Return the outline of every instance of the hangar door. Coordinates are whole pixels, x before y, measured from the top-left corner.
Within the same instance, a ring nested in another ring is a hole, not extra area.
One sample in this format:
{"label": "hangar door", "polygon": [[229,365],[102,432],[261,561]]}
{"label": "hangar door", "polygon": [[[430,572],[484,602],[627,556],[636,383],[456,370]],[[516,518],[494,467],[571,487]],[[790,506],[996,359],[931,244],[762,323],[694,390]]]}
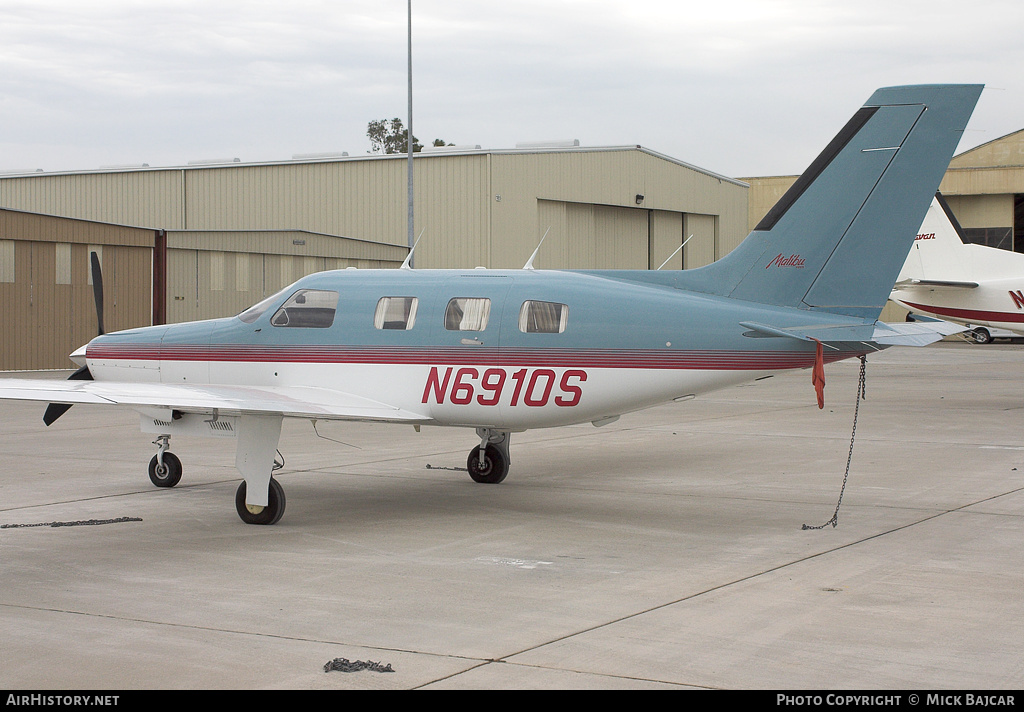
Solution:
{"label": "hangar door", "polygon": [[648,211],[644,210],[608,206],[594,205],[594,249],[597,263],[595,267],[601,269],[647,269],[649,264],[649,236]]}
{"label": "hangar door", "polygon": [[596,269],[648,269],[649,237],[648,210],[546,200],[538,200],[538,235],[548,235],[535,263],[538,268]]}
{"label": "hangar door", "polygon": [[[677,269],[697,267],[713,262],[718,257],[717,216],[591,204],[538,200],[538,235],[549,232],[535,265],[546,268],[593,269],[656,269],[669,258],[663,269]],[[672,255],[689,235],[693,236],[681,252]]]}
{"label": "hangar door", "polygon": [[151,304],[152,248],[126,245],[71,243],[0,239],[0,304],[3,308],[4,334],[0,341],[0,370],[66,369],[75,367],[67,356],[97,335],[98,329],[90,253],[96,252],[100,260],[103,288],[103,325],[106,332],[146,325],[151,322]]}
{"label": "hangar door", "polygon": [[327,269],[325,258],[187,249],[168,249],[168,295],[167,322],[173,323],[229,316],[236,314],[305,275]]}

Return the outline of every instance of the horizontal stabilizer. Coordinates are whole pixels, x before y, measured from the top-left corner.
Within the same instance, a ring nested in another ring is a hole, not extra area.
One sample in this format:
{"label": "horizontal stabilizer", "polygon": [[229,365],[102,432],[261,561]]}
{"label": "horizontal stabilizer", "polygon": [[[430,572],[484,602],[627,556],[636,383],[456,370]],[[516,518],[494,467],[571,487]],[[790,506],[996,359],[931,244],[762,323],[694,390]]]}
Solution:
{"label": "horizontal stabilizer", "polygon": [[865,322],[858,324],[821,324],[786,327],[779,327],[751,322],[740,322],[740,326],[750,329],[759,335],[789,338],[804,341],[819,341],[825,344],[843,342],[861,342],[870,341],[874,331],[874,322]]}
{"label": "horizontal stabilizer", "polygon": [[875,343],[887,346],[925,346],[935,342],[946,336],[965,331],[966,327],[961,325],[939,320],[894,323],[877,322],[875,332],[872,339]]}
{"label": "horizontal stabilizer", "polygon": [[979,286],[978,282],[964,281],[940,280],[916,279],[906,279],[898,281],[894,285],[894,290],[902,290],[920,287],[939,288],[966,289],[973,289]]}
{"label": "horizontal stabilizer", "polygon": [[785,327],[779,327],[751,322],[741,322],[740,326],[751,330],[756,336],[789,338],[804,341],[819,341],[827,347],[833,348],[830,344],[857,342],[879,346],[924,346],[939,340],[944,336],[964,331],[966,327],[939,320],[929,320],[903,323],[864,322],[859,324],[831,324]]}

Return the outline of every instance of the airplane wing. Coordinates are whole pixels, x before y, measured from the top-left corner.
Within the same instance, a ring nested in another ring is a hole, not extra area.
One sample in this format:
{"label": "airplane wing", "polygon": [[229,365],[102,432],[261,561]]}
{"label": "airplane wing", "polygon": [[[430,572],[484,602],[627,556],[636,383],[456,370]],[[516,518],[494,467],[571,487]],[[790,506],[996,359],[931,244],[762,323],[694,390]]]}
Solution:
{"label": "airplane wing", "polygon": [[894,285],[894,290],[911,289],[918,287],[943,288],[966,289],[973,289],[979,286],[978,282],[944,280],[912,279],[898,280]]}
{"label": "airplane wing", "polygon": [[117,405],[121,406],[170,408],[184,412],[211,412],[215,410],[224,415],[233,415],[257,413],[278,414],[289,417],[407,423],[428,423],[432,418],[383,403],[351,394],[315,387],[266,387],[50,380],[46,379],[6,379],[0,379],[0,398],[61,403]]}

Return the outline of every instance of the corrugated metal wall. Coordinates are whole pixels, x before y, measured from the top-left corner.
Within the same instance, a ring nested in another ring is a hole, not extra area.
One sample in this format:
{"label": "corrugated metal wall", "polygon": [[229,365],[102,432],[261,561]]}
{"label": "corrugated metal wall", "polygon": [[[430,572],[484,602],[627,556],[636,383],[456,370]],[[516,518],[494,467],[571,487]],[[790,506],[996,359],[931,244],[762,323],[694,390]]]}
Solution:
{"label": "corrugated metal wall", "polygon": [[[0,316],[3,326],[0,341],[0,370],[28,370],[72,367],[67,355],[98,334],[89,253],[95,251],[101,260],[104,298],[104,328],[109,332],[152,323],[154,230],[0,209]],[[286,231],[168,231],[167,321],[178,322],[235,314],[304,275],[326,269],[399,267],[408,248],[291,230]]]}
{"label": "corrugated metal wall", "polygon": [[97,318],[93,293],[89,253],[94,250],[100,255],[104,293],[104,327],[110,331],[148,324],[151,319],[152,231],[106,225],[0,210],[0,301],[3,336],[0,340],[0,369],[11,370],[72,367],[67,355],[97,335]]}
{"label": "corrugated metal wall", "polygon": [[684,253],[679,250],[686,236],[684,230],[684,214],[664,211],[652,211],[649,217],[650,234],[649,239],[649,269],[659,269],[676,270],[684,268]]}
{"label": "corrugated metal wall", "polygon": [[[736,246],[746,235],[746,185],[713,176],[643,150],[621,149],[615,150],[492,155],[491,190],[492,227],[489,246],[482,251],[490,256],[489,267],[521,267],[550,226],[550,231],[535,265],[552,268],[646,268],[659,266],[692,231],[697,231],[687,248],[687,269],[715,260]],[[680,223],[683,215],[702,216],[688,229]]]}
{"label": "corrugated metal wall", "polygon": [[300,231],[168,231],[168,272],[167,321],[178,322],[233,315],[279,290],[305,275],[326,270],[353,267],[364,269],[399,267],[407,254],[406,247],[371,243]]}
{"label": "corrugated metal wall", "polygon": [[183,170],[162,170],[98,172],[72,174],[34,175],[19,177],[0,177],[0,207],[37,213],[122,225],[171,229],[182,229],[184,216],[182,194]]}
{"label": "corrugated metal wall", "polygon": [[[637,147],[616,148],[419,154],[415,160],[415,233],[424,233],[416,254],[417,267],[470,267],[515,268],[523,265],[543,233],[542,200],[591,207],[570,209],[565,218],[574,229],[552,234],[542,253],[547,267],[646,267],[653,259],[645,247],[638,256],[633,231],[648,211],[716,216],[718,244],[709,251],[717,257],[731,249],[746,235],[746,186]],[[301,230],[407,246],[406,162],[403,156],[376,156],[315,162],[201,167],[0,178],[0,205],[39,212],[172,230]],[[568,213],[577,209],[595,211],[598,206],[640,211],[627,214],[613,210],[581,215]],[[627,261],[620,264],[596,264],[617,254]],[[583,235],[584,244],[556,244]],[[598,234],[605,244],[596,256]],[[587,231],[587,221],[595,220],[593,231]],[[622,245],[607,244],[612,239],[624,240]],[[627,232],[615,239],[616,229]],[[653,234],[662,234],[660,222]]]}

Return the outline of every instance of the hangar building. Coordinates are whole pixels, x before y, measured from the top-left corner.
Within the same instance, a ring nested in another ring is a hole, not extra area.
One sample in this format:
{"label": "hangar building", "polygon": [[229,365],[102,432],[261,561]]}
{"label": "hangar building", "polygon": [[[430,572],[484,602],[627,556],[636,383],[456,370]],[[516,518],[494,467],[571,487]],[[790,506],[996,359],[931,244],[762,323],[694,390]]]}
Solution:
{"label": "hangar building", "polygon": [[[105,317],[107,330],[228,315],[237,312],[309,272],[344,267],[398,267],[407,255],[407,157],[376,155],[353,157],[335,155],[250,164],[235,160],[170,168],[130,167],[85,171],[0,175],[0,300],[7,314],[19,313],[17,331],[0,354],[0,369],[67,368],[67,354],[96,333],[88,253],[102,244],[104,290],[129,289],[115,299],[121,311]],[[547,233],[534,265],[539,268],[654,268],[678,269],[706,265],[730,251],[747,235],[747,184],[637,146],[589,148],[573,145],[487,150],[446,147],[415,154],[414,165],[416,233],[424,232],[414,258],[417,268],[520,268]],[[60,331],[45,353],[26,347],[33,324]],[[60,328],[56,313],[77,314],[74,329]],[[121,261],[130,248],[141,250],[129,267]],[[127,299],[146,303],[132,311],[124,307]],[[671,256],[690,237],[682,252]]]}

